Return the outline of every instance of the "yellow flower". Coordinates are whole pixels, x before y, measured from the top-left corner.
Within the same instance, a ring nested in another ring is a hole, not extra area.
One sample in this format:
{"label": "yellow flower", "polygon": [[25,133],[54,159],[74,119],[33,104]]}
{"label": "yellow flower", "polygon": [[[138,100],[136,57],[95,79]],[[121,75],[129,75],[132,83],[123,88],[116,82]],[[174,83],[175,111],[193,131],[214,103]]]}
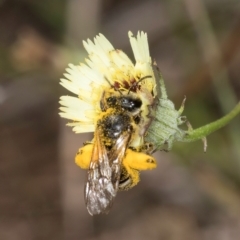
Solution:
{"label": "yellow flower", "polygon": [[[71,126],[76,133],[89,132],[95,132],[96,124],[101,114],[100,102],[104,93],[112,88],[112,91],[124,91],[129,92],[133,90],[133,85],[137,86],[135,92],[142,101],[141,113],[142,117],[146,119],[146,124],[149,117],[149,110],[148,105],[151,105],[156,95],[156,86],[154,74],[152,68],[152,61],[150,56],[147,38],[147,34],[139,31],[135,38],[130,31],[128,34],[133,52],[136,61],[135,66],[133,63],[123,51],[114,48],[110,42],[101,34],[95,37],[94,42],[88,40],[82,42],[89,55],[85,64],[76,65],[70,64],[64,75],[66,79],[61,79],[61,85],[77,96],[62,96],[60,99],[61,109],[60,116],[74,121],[66,125]],[[139,129],[140,138],[145,133],[145,129]],[[140,144],[138,139],[134,145]]]}

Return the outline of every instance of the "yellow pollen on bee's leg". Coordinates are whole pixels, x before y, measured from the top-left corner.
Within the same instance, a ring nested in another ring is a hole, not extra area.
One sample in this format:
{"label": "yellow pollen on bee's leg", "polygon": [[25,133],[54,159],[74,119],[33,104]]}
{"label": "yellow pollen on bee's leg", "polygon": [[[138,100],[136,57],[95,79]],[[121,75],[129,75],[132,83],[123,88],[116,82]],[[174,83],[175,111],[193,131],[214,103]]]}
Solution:
{"label": "yellow pollen on bee's leg", "polygon": [[157,164],[155,158],[154,158],[151,156],[141,152],[136,152],[130,149],[129,148],[126,152],[125,159],[124,157],[123,163],[127,168],[129,167],[140,171],[145,170],[150,170],[156,168]]}
{"label": "yellow pollen on bee's leg", "polygon": [[128,175],[129,175],[131,179],[131,183],[129,184],[123,189],[121,190],[128,190],[132,188],[137,185],[140,180],[139,171],[131,168],[128,165],[127,166],[123,160],[123,164],[126,170]]}
{"label": "yellow pollen on bee's leg", "polygon": [[85,169],[89,169],[89,167],[91,159],[93,148],[93,144],[88,144],[79,149],[78,153],[77,153],[75,158],[75,162],[80,168]]}

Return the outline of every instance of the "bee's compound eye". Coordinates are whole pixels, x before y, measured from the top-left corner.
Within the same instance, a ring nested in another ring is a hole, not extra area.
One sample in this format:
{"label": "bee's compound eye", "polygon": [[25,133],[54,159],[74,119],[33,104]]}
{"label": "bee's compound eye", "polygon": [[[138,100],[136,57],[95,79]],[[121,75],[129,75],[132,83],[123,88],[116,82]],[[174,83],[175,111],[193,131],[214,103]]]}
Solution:
{"label": "bee's compound eye", "polygon": [[142,105],[142,101],[140,99],[136,99],[133,101],[135,108],[140,108]]}
{"label": "bee's compound eye", "polygon": [[134,99],[130,97],[122,97],[120,103],[122,108],[128,111],[132,112],[136,110],[141,107],[142,103],[143,102],[139,99]]}
{"label": "bee's compound eye", "polygon": [[130,103],[129,99],[124,97],[123,96],[120,100],[122,106],[123,106]]}
{"label": "bee's compound eye", "polygon": [[126,97],[122,97],[120,100],[120,103],[122,108],[127,110],[130,111],[131,111],[134,106],[134,105],[131,99]]}

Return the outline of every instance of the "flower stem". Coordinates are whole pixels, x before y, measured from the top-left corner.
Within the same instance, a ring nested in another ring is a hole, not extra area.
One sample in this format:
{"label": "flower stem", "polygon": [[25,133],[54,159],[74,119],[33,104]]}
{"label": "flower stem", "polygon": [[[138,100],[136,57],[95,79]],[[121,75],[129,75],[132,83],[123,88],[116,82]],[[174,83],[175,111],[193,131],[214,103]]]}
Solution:
{"label": "flower stem", "polygon": [[240,113],[240,102],[239,102],[230,113],[229,113],[220,119],[211,123],[196,129],[190,130],[188,130],[186,135],[185,136],[182,140],[184,142],[190,142],[198,140],[203,138],[215,131],[225,126],[226,125],[235,117]]}

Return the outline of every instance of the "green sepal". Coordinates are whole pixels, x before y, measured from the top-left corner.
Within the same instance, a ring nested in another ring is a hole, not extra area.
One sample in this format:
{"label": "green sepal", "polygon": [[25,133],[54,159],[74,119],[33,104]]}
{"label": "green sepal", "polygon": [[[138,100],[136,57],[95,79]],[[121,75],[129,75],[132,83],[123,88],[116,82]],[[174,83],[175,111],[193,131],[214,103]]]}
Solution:
{"label": "green sepal", "polygon": [[[181,115],[184,109],[185,98],[179,110],[176,110],[174,104],[168,97],[163,78],[155,62],[154,65],[156,67],[159,78],[159,82],[158,89],[159,93],[157,105],[155,111],[155,116],[148,129],[145,136],[145,142],[151,143],[153,146],[153,151],[160,150],[170,150],[172,147],[174,142],[192,142],[197,140],[202,139],[204,143],[204,151],[206,151],[207,145],[206,136],[228,124],[230,121],[240,113],[240,103],[237,104],[232,111],[220,119],[201,127],[193,130],[186,117],[182,116]],[[189,130],[182,130],[179,126],[183,124],[185,121],[187,125]]]}

